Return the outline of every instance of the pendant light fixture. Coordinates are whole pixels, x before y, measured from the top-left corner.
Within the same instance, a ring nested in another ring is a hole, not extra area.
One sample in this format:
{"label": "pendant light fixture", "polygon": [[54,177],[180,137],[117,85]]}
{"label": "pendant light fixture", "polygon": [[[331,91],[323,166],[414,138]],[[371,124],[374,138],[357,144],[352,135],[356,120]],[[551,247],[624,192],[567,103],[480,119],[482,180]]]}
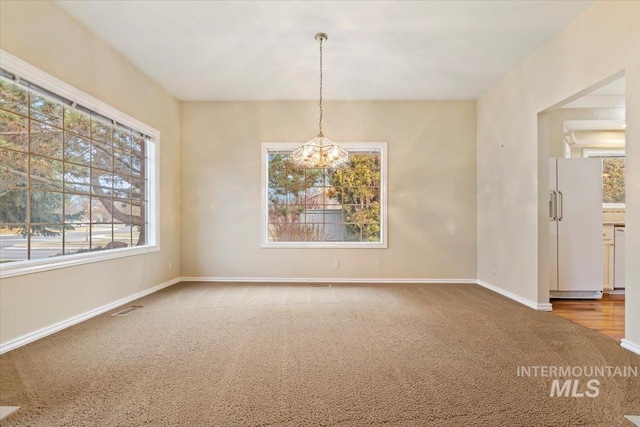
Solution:
{"label": "pendant light fixture", "polygon": [[322,130],[323,108],[323,76],[322,71],[323,47],[323,43],[327,41],[328,37],[326,33],[317,33],[314,38],[319,42],[320,62],[319,119],[319,133],[317,137],[295,149],[292,153],[290,157],[294,165],[305,168],[336,168],[345,164],[348,160],[349,155],[347,151],[324,136]]}

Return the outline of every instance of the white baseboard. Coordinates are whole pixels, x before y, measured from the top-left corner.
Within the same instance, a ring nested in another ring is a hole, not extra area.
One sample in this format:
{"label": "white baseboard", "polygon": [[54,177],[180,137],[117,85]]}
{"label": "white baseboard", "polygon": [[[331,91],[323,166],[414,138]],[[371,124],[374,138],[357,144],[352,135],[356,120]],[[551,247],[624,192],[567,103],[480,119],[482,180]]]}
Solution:
{"label": "white baseboard", "polygon": [[284,278],[262,277],[181,277],[182,282],[231,282],[272,283],[400,283],[407,284],[411,283],[424,284],[454,283],[459,284],[475,284],[477,279],[400,279],[396,278],[392,279],[388,278]]}
{"label": "white baseboard", "polygon": [[262,277],[181,277],[182,282],[236,282],[241,283],[245,282],[258,283],[397,283],[408,284],[412,283],[423,284],[455,283],[458,284],[477,284],[536,310],[543,311],[551,311],[552,307],[550,303],[539,304],[485,282],[475,279],[429,279],[425,278],[417,279],[395,278],[284,278]]}
{"label": "white baseboard", "polygon": [[20,407],[18,406],[0,406],[0,420],[1,420],[7,417],[13,413],[20,409]]}
{"label": "white baseboard", "polygon": [[550,298],[559,299],[601,299],[603,295],[603,291],[556,291],[550,290]]}
{"label": "white baseboard", "polygon": [[[437,284],[441,283],[464,284],[476,284],[522,304],[530,308],[541,311],[551,311],[552,307],[550,303],[537,303],[483,281],[474,279],[418,279],[396,278],[284,278],[262,277],[179,277],[111,303],[39,330],[0,344],[0,354],[7,352],[101,314],[134,300],[158,291],[179,282],[231,282],[272,283],[368,283]],[[640,346],[627,340],[622,340],[621,346],[640,355]]]}
{"label": "white baseboard", "polygon": [[502,289],[496,286],[480,280],[477,280],[476,283],[481,286],[506,297],[522,304],[530,308],[540,311],[551,311],[553,306],[549,303],[537,303],[510,292]]}
{"label": "white baseboard", "polygon": [[150,294],[172,285],[180,282],[181,278],[176,278],[171,280],[129,296],[73,317],[36,331],[22,336],[4,343],[0,343],[0,354],[10,351],[47,336],[55,333],[86,320],[104,313],[122,305]]}
{"label": "white baseboard", "polygon": [[620,346],[624,348],[637,354],[640,355],[640,344],[637,344],[630,341],[626,339],[622,339]]}

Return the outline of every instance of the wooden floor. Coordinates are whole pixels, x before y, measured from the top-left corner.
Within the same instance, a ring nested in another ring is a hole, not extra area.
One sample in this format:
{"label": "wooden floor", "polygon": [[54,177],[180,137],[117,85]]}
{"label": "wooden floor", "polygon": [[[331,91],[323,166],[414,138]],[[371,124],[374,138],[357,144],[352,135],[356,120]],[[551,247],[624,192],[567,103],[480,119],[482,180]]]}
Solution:
{"label": "wooden floor", "polygon": [[555,299],[551,300],[553,309],[552,312],[557,315],[620,341],[624,336],[625,296],[604,294],[601,300],[577,300]]}

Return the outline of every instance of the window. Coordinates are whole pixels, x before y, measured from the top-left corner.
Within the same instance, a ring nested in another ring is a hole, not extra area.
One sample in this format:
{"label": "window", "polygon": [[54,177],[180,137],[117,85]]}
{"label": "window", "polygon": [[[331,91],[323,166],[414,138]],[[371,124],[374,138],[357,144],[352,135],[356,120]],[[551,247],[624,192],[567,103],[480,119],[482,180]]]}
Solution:
{"label": "window", "polygon": [[362,143],[340,144],[351,153],[348,164],[338,169],[308,169],[295,167],[289,159],[290,152],[300,144],[284,143],[262,143],[263,196],[263,212],[262,243],[264,247],[348,247],[355,248],[386,247],[386,143]]}
{"label": "window", "polygon": [[609,150],[583,149],[583,156],[593,158],[602,158],[603,188],[603,204],[609,207],[624,207],[625,203],[625,154],[624,150]]}
{"label": "window", "polygon": [[[150,248],[156,244],[156,228],[149,225],[155,219],[155,191],[150,181],[154,179],[154,140],[158,136],[155,130],[147,131],[137,128],[134,120],[118,112],[109,116],[91,108],[102,107],[101,103],[74,89],[55,91],[36,84],[39,75],[42,80],[53,79],[40,71],[32,70],[34,79],[21,78],[7,69],[0,69],[0,261],[4,272],[26,265],[49,265],[72,259],[103,259],[106,253],[131,254],[124,248]],[[85,97],[74,102],[73,94]]]}

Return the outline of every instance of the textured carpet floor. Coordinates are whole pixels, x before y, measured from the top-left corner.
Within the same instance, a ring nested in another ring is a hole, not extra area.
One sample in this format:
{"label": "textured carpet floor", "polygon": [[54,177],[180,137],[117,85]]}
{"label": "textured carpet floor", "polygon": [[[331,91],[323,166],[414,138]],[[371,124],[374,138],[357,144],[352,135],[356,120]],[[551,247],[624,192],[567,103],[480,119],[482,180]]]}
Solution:
{"label": "textured carpet floor", "polygon": [[518,377],[517,366],[640,366],[640,357],[624,350],[614,340],[546,312],[536,312],[475,285],[341,285],[335,286],[216,284],[193,283],[176,285],[134,302],[145,307],[126,317],[102,315],[41,340],[0,356],[0,404],[23,407],[0,424],[6,426],[357,426],[362,425],[443,426],[632,426],[623,415],[640,415],[640,378],[600,378],[599,397],[549,397],[552,378]]}

